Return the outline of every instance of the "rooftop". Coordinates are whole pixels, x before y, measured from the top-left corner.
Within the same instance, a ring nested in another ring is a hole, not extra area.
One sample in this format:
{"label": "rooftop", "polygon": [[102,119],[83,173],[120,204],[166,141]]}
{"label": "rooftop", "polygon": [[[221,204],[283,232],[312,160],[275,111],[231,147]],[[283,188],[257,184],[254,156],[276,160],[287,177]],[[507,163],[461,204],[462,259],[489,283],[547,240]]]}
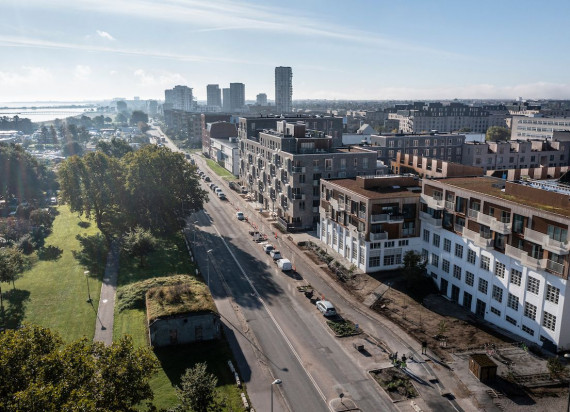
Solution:
{"label": "rooftop", "polygon": [[188,313],[213,312],[217,312],[215,304],[205,284],[196,280],[189,280],[186,282],[174,285],[156,287],[147,291],[146,297],[147,315],[149,323],[159,318]]}
{"label": "rooftop", "polygon": [[[420,196],[421,190],[419,190],[419,186],[409,185],[403,186],[401,183],[403,178],[407,178],[413,180],[413,177],[403,176],[397,176],[392,175],[388,176],[377,176],[337,179],[326,180],[326,182],[338,186],[342,189],[352,192],[372,200],[379,199],[407,198]],[[382,186],[370,187],[366,188],[356,179],[364,179],[368,181],[373,180],[378,183],[382,182]],[[411,191],[407,189],[409,187],[418,187],[418,191]]]}
{"label": "rooftop", "polygon": [[[504,191],[506,184],[505,180],[498,178],[485,176],[483,177],[449,178],[439,181],[445,184],[467,190],[495,197],[518,204],[523,206],[532,207],[549,212],[559,214],[565,216],[570,217],[570,209],[563,207],[556,207],[546,200],[542,202],[525,198],[508,193],[508,189]],[[522,183],[510,182],[511,184],[522,185]]]}

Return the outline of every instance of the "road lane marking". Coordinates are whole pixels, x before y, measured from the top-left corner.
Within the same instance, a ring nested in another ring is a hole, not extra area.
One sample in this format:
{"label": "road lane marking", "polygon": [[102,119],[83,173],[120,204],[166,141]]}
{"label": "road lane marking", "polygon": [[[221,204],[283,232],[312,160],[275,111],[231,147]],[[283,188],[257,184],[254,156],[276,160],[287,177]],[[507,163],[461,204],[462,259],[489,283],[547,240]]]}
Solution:
{"label": "road lane marking", "polygon": [[236,263],[246,280],[249,284],[271,319],[295,357],[298,360],[299,364],[306,374],[325,403],[328,409],[332,412],[330,406],[327,401],[326,397],[310,373],[303,365],[300,357],[290,341],[278,323],[265,302],[261,297],[250,278],[249,278],[225,240],[214,223],[213,226],[220,239]]}

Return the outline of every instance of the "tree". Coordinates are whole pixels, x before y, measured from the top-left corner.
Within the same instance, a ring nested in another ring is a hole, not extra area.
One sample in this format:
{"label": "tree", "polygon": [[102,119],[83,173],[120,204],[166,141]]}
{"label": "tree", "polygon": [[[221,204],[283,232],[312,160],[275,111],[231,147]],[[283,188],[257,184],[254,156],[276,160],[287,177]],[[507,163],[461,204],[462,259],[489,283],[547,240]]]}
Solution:
{"label": "tree", "polygon": [[120,113],[116,115],[115,119],[115,123],[120,123],[122,124],[127,122],[127,117],[122,113]]}
{"label": "tree", "polygon": [[156,250],[157,240],[150,231],[146,230],[139,226],[134,229],[126,233],[123,237],[123,248],[130,256],[136,256],[140,258],[140,265],[144,267],[144,257]]}
{"label": "tree", "polygon": [[169,148],[152,145],[148,145],[135,152],[127,154],[123,159],[126,173],[125,178],[125,188],[128,202],[127,206],[130,228],[139,225],[146,229],[166,233],[171,233],[180,229],[183,225],[183,215],[182,208],[200,210],[207,198],[207,192],[202,190],[195,172],[195,167],[189,164],[181,153],[174,153]]}
{"label": "tree", "polygon": [[49,143],[54,144],[58,144],[58,141],[57,132],[54,126],[55,125],[51,125],[49,129],[49,133],[50,141]]}
{"label": "tree", "polygon": [[124,227],[123,223],[123,168],[118,159],[108,156],[98,151],[89,153],[82,158],[75,156],[67,159],[60,165],[59,174],[61,189],[60,196],[62,201],[69,204],[71,210],[94,220],[101,233],[110,241],[114,235],[122,233]]}
{"label": "tree", "polygon": [[134,126],[138,124],[138,122],[148,123],[148,115],[142,111],[138,110],[134,110],[136,111],[133,111],[130,120],[130,126]]}
{"label": "tree", "polygon": [[469,133],[473,130],[472,129],[468,127],[464,127],[458,130],[459,133]]}
{"label": "tree", "polygon": [[0,410],[42,410],[46,411],[69,410],[102,411],[135,411],[138,404],[153,397],[149,381],[156,371],[158,362],[148,347],[134,348],[131,337],[124,337],[110,346],[106,346],[100,342],[92,342],[84,338],[65,344],[58,334],[42,327],[26,325],[18,330],[8,330],[0,335]]}
{"label": "tree", "polygon": [[423,283],[426,263],[422,255],[412,250],[410,250],[404,254],[403,261],[404,266],[402,270],[404,277],[406,280],[406,285],[411,295],[419,295],[424,287]]}
{"label": "tree", "polygon": [[20,202],[27,201],[31,202],[35,199],[39,199],[42,195],[42,192],[49,183],[49,175],[45,166],[41,164],[20,145],[0,143],[0,196],[7,200],[15,196]]}
{"label": "tree", "polygon": [[63,155],[67,157],[76,155],[80,157],[83,153],[83,147],[76,141],[69,141],[63,145],[63,147],[62,151]]}
{"label": "tree", "polygon": [[53,222],[55,218],[48,210],[40,209],[35,209],[30,212],[29,218],[31,223],[35,226],[43,226],[49,229],[51,229]]}
{"label": "tree", "polygon": [[214,375],[207,372],[206,367],[206,363],[198,363],[192,368],[187,369],[181,379],[181,383],[177,390],[177,395],[180,402],[179,410],[183,411],[202,412],[207,412],[210,406],[214,403],[215,390],[217,383],[217,379]]}
{"label": "tree", "polygon": [[509,139],[511,134],[509,129],[505,127],[496,126],[492,126],[487,129],[486,136],[486,141],[494,141],[507,140]]}
{"label": "tree", "polygon": [[117,158],[121,158],[128,153],[132,152],[133,148],[124,140],[113,137],[110,142],[100,140],[97,144],[96,148],[104,153],[109,156]]}
{"label": "tree", "polygon": [[[25,261],[21,251],[15,247],[4,247],[0,249],[0,283],[5,282],[7,283],[12,282],[14,290],[15,288],[15,281],[24,269],[25,265]],[[1,285],[0,286],[0,307],[3,312],[3,303]]]}

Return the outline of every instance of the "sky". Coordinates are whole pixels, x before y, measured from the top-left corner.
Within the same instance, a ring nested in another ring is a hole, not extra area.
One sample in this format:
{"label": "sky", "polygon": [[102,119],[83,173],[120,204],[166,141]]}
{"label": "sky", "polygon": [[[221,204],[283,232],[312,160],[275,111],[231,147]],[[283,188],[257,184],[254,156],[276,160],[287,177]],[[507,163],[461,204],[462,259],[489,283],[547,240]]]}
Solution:
{"label": "sky", "polygon": [[194,0],[0,0],[0,102],[104,100],[115,97],[164,99],[164,89],[182,84],[193,88],[195,98],[206,100],[206,84],[219,84],[222,89],[232,82],[245,83],[246,99],[254,99],[258,93],[266,93],[269,99],[274,99],[274,67],[291,65],[293,72],[293,99],[383,100],[402,99],[509,99],[570,98],[569,0],[550,0],[545,4],[523,0],[462,1],[426,0],[290,0],[286,1]]}

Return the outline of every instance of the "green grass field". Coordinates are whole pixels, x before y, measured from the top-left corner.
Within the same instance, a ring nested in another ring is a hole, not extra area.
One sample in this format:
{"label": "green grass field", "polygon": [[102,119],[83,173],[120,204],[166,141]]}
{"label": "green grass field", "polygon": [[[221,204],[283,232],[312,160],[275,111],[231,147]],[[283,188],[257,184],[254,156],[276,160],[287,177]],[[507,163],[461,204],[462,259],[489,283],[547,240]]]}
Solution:
{"label": "green grass field", "polygon": [[97,306],[98,307],[101,282],[101,274],[94,274],[88,279],[93,305],[87,304],[87,285],[84,267],[74,257],[71,251],[80,249],[76,234],[93,235],[99,232],[93,223],[86,228],[79,227],[80,219],[65,206],[58,207],[59,214],[54,221],[53,232],[46,240],[46,246],[53,245],[64,251],[58,260],[50,261],[40,261],[35,254],[31,256],[32,266],[30,270],[25,271],[15,283],[16,288],[14,291],[11,284],[1,283],[5,295],[4,302],[6,310],[6,327],[15,327],[23,321],[47,327],[58,332],[67,342],[85,336],[91,340],[94,336]]}
{"label": "green grass field", "polygon": [[210,159],[206,158],[205,159],[210,169],[218,175],[224,179],[230,181],[236,181],[237,179],[234,175],[214,161]]}
{"label": "green grass field", "polygon": [[[225,340],[221,340],[159,349],[154,351],[161,366],[158,372],[151,380],[151,384],[155,397],[153,402],[156,407],[169,409],[178,403],[174,386],[179,384],[181,376],[187,368],[191,367],[198,362],[207,362],[209,370],[218,377],[218,399],[227,405],[223,410],[242,410],[240,392],[235,386],[235,381],[227,365],[227,360],[232,359],[231,352]],[[178,235],[173,238],[160,241],[158,249],[148,257],[145,266],[141,267],[137,260],[124,255],[121,256],[118,283],[119,288],[132,283],[155,277],[170,276],[176,274],[195,274],[195,266],[190,260],[182,235]],[[125,334],[131,335],[136,346],[144,346],[148,345],[145,310],[135,309],[118,311],[116,301],[114,327],[114,339],[118,339]]]}

